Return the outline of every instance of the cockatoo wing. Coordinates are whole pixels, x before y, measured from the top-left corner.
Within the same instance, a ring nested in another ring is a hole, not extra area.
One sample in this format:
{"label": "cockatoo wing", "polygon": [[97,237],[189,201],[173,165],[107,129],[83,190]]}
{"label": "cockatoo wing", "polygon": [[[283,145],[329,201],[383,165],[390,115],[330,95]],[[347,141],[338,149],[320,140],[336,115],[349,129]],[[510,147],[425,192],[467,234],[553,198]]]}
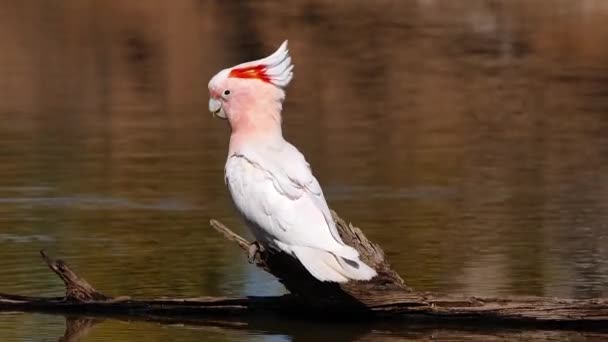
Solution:
{"label": "cockatoo wing", "polygon": [[356,250],[344,244],[339,235],[332,218],[321,188],[304,157],[293,145],[286,142],[278,146],[246,147],[229,157],[226,166],[226,178],[235,204],[248,221],[252,222],[266,233],[271,241],[285,249],[291,246],[304,246],[328,251],[345,258],[355,259],[359,256]]}

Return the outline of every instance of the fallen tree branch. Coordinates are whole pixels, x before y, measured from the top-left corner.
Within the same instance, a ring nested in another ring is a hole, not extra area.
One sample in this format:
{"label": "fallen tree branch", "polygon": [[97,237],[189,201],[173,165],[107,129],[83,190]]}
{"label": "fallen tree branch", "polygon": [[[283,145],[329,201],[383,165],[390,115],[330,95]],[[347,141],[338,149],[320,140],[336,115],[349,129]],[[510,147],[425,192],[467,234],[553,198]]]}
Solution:
{"label": "fallen tree branch", "polygon": [[[66,296],[57,298],[30,297],[0,293],[0,311],[25,311],[95,315],[107,317],[125,317],[159,321],[203,321],[220,317],[225,321],[233,319],[245,321],[263,316],[288,315],[308,318],[339,319],[382,318],[393,318],[445,324],[460,323],[551,328],[569,328],[608,331],[608,299],[577,300],[533,297],[517,298],[493,298],[461,297],[412,291],[390,266],[379,246],[369,241],[359,229],[346,222],[333,213],[340,234],[345,242],[359,251],[363,261],[377,270],[378,276],[368,282],[350,282],[342,284],[320,282],[310,275],[296,259],[279,251],[262,249],[252,260],[257,266],[277,277],[291,293],[276,297],[253,297],[235,298],[211,297],[189,298],[162,298],[146,300],[138,300],[127,297],[111,297],[100,292],[70,269],[65,262],[53,259],[41,251],[43,258],[51,270],[63,280],[66,286]],[[212,220],[210,225],[229,240],[234,242],[248,254],[250,243],[216,220]]]}
{"label": "fallen tree branch", "polygon": [[[354,306],[375,316],[388,317],[398,316],[417,319],[470,321],[506,324],[574,326],[608,326],[608,299],[577,300],[535,297],[488,298],[468,297],[435,294],[412,291],[391,267],[380,247],[367,239],[360,229],[345,221],[332,211],[337,228],[344,242],[358,250],[362,260],[378,271],[378,276],[367,282],[349,282],[344,284],[324,283],[315,279],[293,258],[281,252],[273,251],[263,251],[255,260],[256,265],[277,277],[293,295],[304,299],[303,303],[331,311],[337,308]],[[236,242],[246,253],[250,243],[217,221],[212,220],[210,225],[230,240]]]}

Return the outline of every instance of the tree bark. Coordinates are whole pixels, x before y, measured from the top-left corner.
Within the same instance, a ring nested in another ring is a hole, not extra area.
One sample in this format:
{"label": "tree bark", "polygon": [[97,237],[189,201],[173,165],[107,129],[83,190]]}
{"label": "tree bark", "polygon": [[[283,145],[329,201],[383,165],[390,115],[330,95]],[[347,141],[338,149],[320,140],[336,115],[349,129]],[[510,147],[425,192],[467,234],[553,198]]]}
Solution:
{"label": "tree bark", "polygon": [[[321,282],[312,277],[295,258],[277,250],[259,250],[250,260],[259,267],[275,276],[283,283],[290,293],[284,296],[231,298],[217,297],[182,298],[132,299],[128,297],[111,297],[100,292],[70,269],[64,261],[52,259],[41,250],[41,255],[51,270],[63,280],[66,286],[65,297],[51,298],[0,294],[0,311],[27,311],[69,314],[82,314],[107,317],[154,320],[163,322],[194,321],[199,323],[220,318],[225,322],[258,319],[262,316],[273,317],[278,314],[310,319],[368,320],[393,318],[437,324],[466,324],[500,326],[517,326],[541,328],[560,328],[608,331],[608,299],[579,300],[533,297],[486,298],[454,296],[413,291],[390,266],[381,248],[366,238],[361,230],[346,222],[333,213],[339,232],[345,242],[359,251],[363,261],[377,270],[378,276],[367,282],[353,281],[342,284]],[[244,239],[216,220],[211,220],[210,225],[228,239],[236,243],[245,253],[249,253],[251,243]]]}

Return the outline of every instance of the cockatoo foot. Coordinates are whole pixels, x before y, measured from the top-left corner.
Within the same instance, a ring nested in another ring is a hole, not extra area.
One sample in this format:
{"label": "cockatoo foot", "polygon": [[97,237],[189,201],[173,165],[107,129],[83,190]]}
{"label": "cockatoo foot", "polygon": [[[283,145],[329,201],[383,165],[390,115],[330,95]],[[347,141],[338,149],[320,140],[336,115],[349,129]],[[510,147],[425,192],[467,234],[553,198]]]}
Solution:
{"label": "cockatoo foot", "polygon": [[255,263],[255,261],[258,255],[262,256],[259,254],[264,251],[264,248],[259,242],[255,241],[249,245],[248,252],[248,262],[251,264]]}

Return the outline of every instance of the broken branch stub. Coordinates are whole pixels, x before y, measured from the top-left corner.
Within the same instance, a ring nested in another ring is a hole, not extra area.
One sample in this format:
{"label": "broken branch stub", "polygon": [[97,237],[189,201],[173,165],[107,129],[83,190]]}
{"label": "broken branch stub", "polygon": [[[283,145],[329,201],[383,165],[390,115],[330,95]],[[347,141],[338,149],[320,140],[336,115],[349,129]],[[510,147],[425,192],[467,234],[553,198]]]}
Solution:
{"label": "broken branch stub", "polygon": [[111,298],[94,289],[86,280],[80,277],[75,273],[60,259],[56,260],[47,255],[45,251],[41,249],[40,254],[50,269],[61,278],[65,285],[66,291],[65,300],[68,301],[84,302],[89,301],[101,301],[111,299]]}

